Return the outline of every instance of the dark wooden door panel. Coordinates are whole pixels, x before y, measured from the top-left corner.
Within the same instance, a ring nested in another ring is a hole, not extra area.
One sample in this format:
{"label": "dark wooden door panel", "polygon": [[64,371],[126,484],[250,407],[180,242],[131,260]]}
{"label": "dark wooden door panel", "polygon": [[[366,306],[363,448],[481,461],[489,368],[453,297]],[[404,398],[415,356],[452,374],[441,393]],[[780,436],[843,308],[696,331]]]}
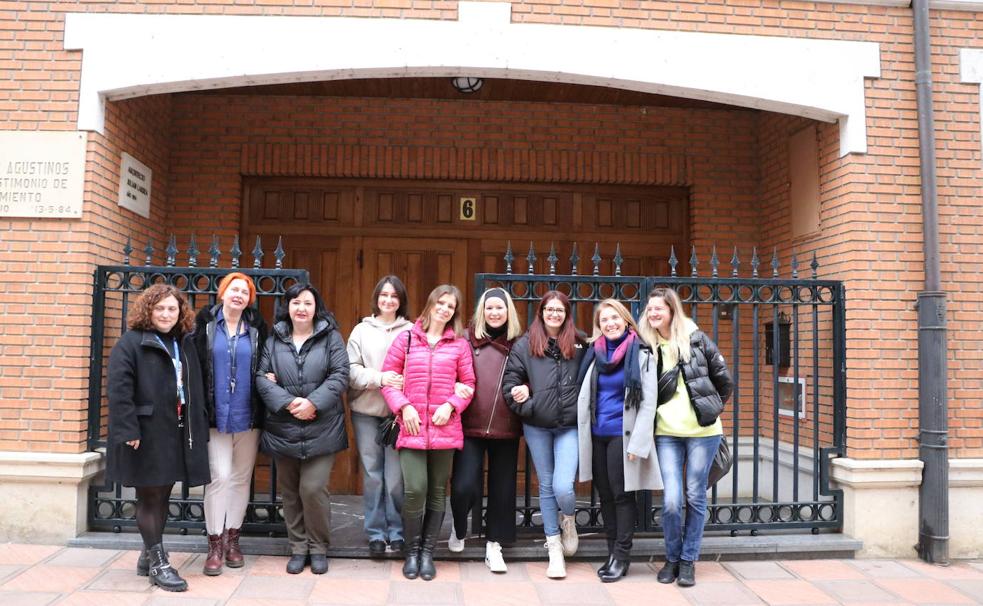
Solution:
{"label": "dark wooden door panel", "polygon": [[[549,252],[552,245],[557,251],[556,273],[569,275],[574,242],[579,249],[578,274],[591,275],[596,244],[601,255],[600,273],[611,275],[616,247],[620,244],[622,274],[666,275],[669,271],[667,260],[672,245],[680,258],[688,254],[688,191],[684,188],[650,187],[342,180],[291,178],[249,178],[245,183],[241,234],[246,244],[261,235],[267,252],[282,234],[287,255],[284,266],[306,268],[338,320],[345,338],[360,319],[370,313],[372,288],[380,277],[391,273],[402,277],[408,288],[412,318],[419,313],[431,289],[439,283],[451,282],[463,290],[463,317],[470,318],[474,305],[473,277],[476,272],[504,272],[504,250],[510,242],[514,253],[513,274],[528,273],[526,257],[531,242],[536,251],[535,272],[549,272]],[[337,493],[356,493],[362,490],[354,446],[337,458],[331,486]],[[592,311],[588,303],[576,306],[577,325],[589,335]],[[474,199],[472,221],[462,216],[462,198]],[[532,312],[533,304],[517,306],[524,322]]]}

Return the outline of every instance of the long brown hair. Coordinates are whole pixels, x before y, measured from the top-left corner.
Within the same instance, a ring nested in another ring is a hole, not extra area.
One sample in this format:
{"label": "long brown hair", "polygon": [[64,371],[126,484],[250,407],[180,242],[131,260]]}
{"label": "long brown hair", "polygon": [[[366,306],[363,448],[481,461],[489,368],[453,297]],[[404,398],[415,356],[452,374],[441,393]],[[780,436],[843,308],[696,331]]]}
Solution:
{"label": "long brown hair", "polygon": [[442,296],[449,294],[455,297],[456,303],[454,314],[445,327],[451,327],[456,337],[462,337],[464,334],[464,327],[462,316],[463,297],[460,291],[456,286],[449,284],[442,284],[433,289],[430,294],[424,307],[419,317],[421,325],[424,331],[428,330],[430,323],[430,312]]}
{"label": "long brown hair", "polygon": [[549,339],[543,319],[543,311],[547,303],[554,300],[559,301],[565,309],[564,321],[556,338],[557,345],[564,359],[572,359],[575,355],[575,348],[577,340],[577,333],[573,321],[569,299],[564,293],[552,290],[544,294],[537,306],[535,316],[531,325],[528,330],[530,351],[534,356],[544,357]]}
{"label": "long brown hair", "polygon": [[154,284],[145,290],[140,295],[130,306],[127,319],[127,324],[130,329],[141,330],[155,330],[152,320],[152,311],[159,302],[168,297],[172,296],[177,300],[179,307],[179,318],[175,328],[181,336],[191,332],[194,327],[194,314],[184,293],[176,287],[166,284]]}

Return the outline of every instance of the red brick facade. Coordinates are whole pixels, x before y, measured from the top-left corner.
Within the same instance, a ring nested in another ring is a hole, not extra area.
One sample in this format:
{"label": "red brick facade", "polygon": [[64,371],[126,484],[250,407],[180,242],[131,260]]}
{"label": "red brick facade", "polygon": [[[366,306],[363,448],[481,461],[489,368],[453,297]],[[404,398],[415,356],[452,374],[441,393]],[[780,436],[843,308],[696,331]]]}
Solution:
{"label": "red brick facade", "polygon": [[[777,249],[786,264],[793,250],[803,258],[819,256],[821,277],[846,280],[848,300],[848,449],[856,458],[913,458],[917,451],[917,372],[915,294],[924,287],[911,9],[839,4],[760,1],[676,2],[565,1],[512,3],[513,22],[627,27],[876,42],[880,45],[881,78],[866,82],[868,153],[840,156],[838,126],[819,122],[822,227],[820,235],[793,240],[788,226],[787,137],[811,121],[769,112],[548,103],[321,97],[257,96],[179,93],[108,103],[105,134],[89,133],[84,215],[81,220],[0,220],[0,356],[0,449],[79,453],[85,449],[91,271],[99,263],[118,262],[125,236],[133,233],[139,249],[149,235],[160,246],[166,233],[231,236],[239,231],[243,175],[384,176],[547,182],[684,184],[690,187],[690,236],[697,248]],[[977,199],[981,166],[979,88],[959,80],[959,48],[983,46],[983,24],[973,12],[933,11],[935,101],[943,287],[949,292],[949,401],[952,457],[983,457],[983,286],[974,269],[983,261],[983,219]],[[214,0],[198,3],[116,2],[6,3],[0,17],[0,128],[8,130],[75,130],[82,54],[63,50],[64,12],[104,12],[457,18],[456,2],[368,1],[364,3]],[[151,220],[144,220],[115,205],[121,150],[137,156],[154,171]]]}

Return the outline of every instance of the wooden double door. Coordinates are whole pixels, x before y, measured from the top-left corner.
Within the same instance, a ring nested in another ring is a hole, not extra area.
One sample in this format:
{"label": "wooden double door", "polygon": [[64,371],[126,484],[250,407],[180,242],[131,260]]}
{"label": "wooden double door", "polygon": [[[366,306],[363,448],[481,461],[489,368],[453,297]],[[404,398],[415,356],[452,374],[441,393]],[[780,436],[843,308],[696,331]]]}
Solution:
{"label": "wooden double door", "polygon": [[[474,273],[504,271],[503,255],[510,241],[517,258],[512,267],[516,273],[527,273],[526,253],[531,242],[537,251],[536,271],[547,271],[547,254],[552,244],[560,258],[556,273],[570,273],[569,255],[576,241],[580,254],[579,273],[590,273],[594,244],[598,244],[605,260],[601,273],[609,273],[616,245],[621,245],[623,275],[666,275],[670,245],[681,251],[688,250],[687,189],[666,187],[505,185],[497,183],[466,183],[258,178],[245,181],[241,233],[247,243],[260,235],[266,243],[283,236],[286,267],[307,269],[340,324],[344,337],[371,310],[371,294],[378,279],[387,274],[399,275],[407,286],[411,317],[416,317],[433,287],[446,282],[457,285],[465,298],[463,309],[469,318],[474,306]],[[331,488],[335,493],[359,493],[361,487],[357,456],[354,446],[337,458]]]}

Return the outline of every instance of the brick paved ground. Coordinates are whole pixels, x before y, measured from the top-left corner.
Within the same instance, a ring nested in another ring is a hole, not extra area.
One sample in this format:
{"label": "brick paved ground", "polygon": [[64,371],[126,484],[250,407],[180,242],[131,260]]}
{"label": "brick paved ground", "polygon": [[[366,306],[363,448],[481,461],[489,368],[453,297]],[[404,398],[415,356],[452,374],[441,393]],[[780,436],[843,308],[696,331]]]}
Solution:
{"label": "brick paved ground", "polygon": [[437,579],[432,582],[403,580],[398,562],[333,558],[328,575],[318,577],[306,572],[295,577],[284,573],[285,557],[247,556],[246,567],[209,578],[200,574],[204,554],[173,553],[172,560],[191,584],[188,593],[174,594],[151,588],[145,578],[135,576],[136,552],[3,543],[0,547],[0,606],[251,606],[360,605],[439,606],[632,605],[652,604],[658,606],[770,604],[774,605],[865,604],[983,604],[983,562],[962,562],[943,568],[911,560],[819,560],[699,562],[696,587],[685,589],[657,584],[652,563],[634,562],[628,577],[620,583],[600,584],[594,573],[597,563],[571,562],[565,581],[546,580],[544,562],[515,562],[506,575],[491,575],[481,562],[439,562]]}

